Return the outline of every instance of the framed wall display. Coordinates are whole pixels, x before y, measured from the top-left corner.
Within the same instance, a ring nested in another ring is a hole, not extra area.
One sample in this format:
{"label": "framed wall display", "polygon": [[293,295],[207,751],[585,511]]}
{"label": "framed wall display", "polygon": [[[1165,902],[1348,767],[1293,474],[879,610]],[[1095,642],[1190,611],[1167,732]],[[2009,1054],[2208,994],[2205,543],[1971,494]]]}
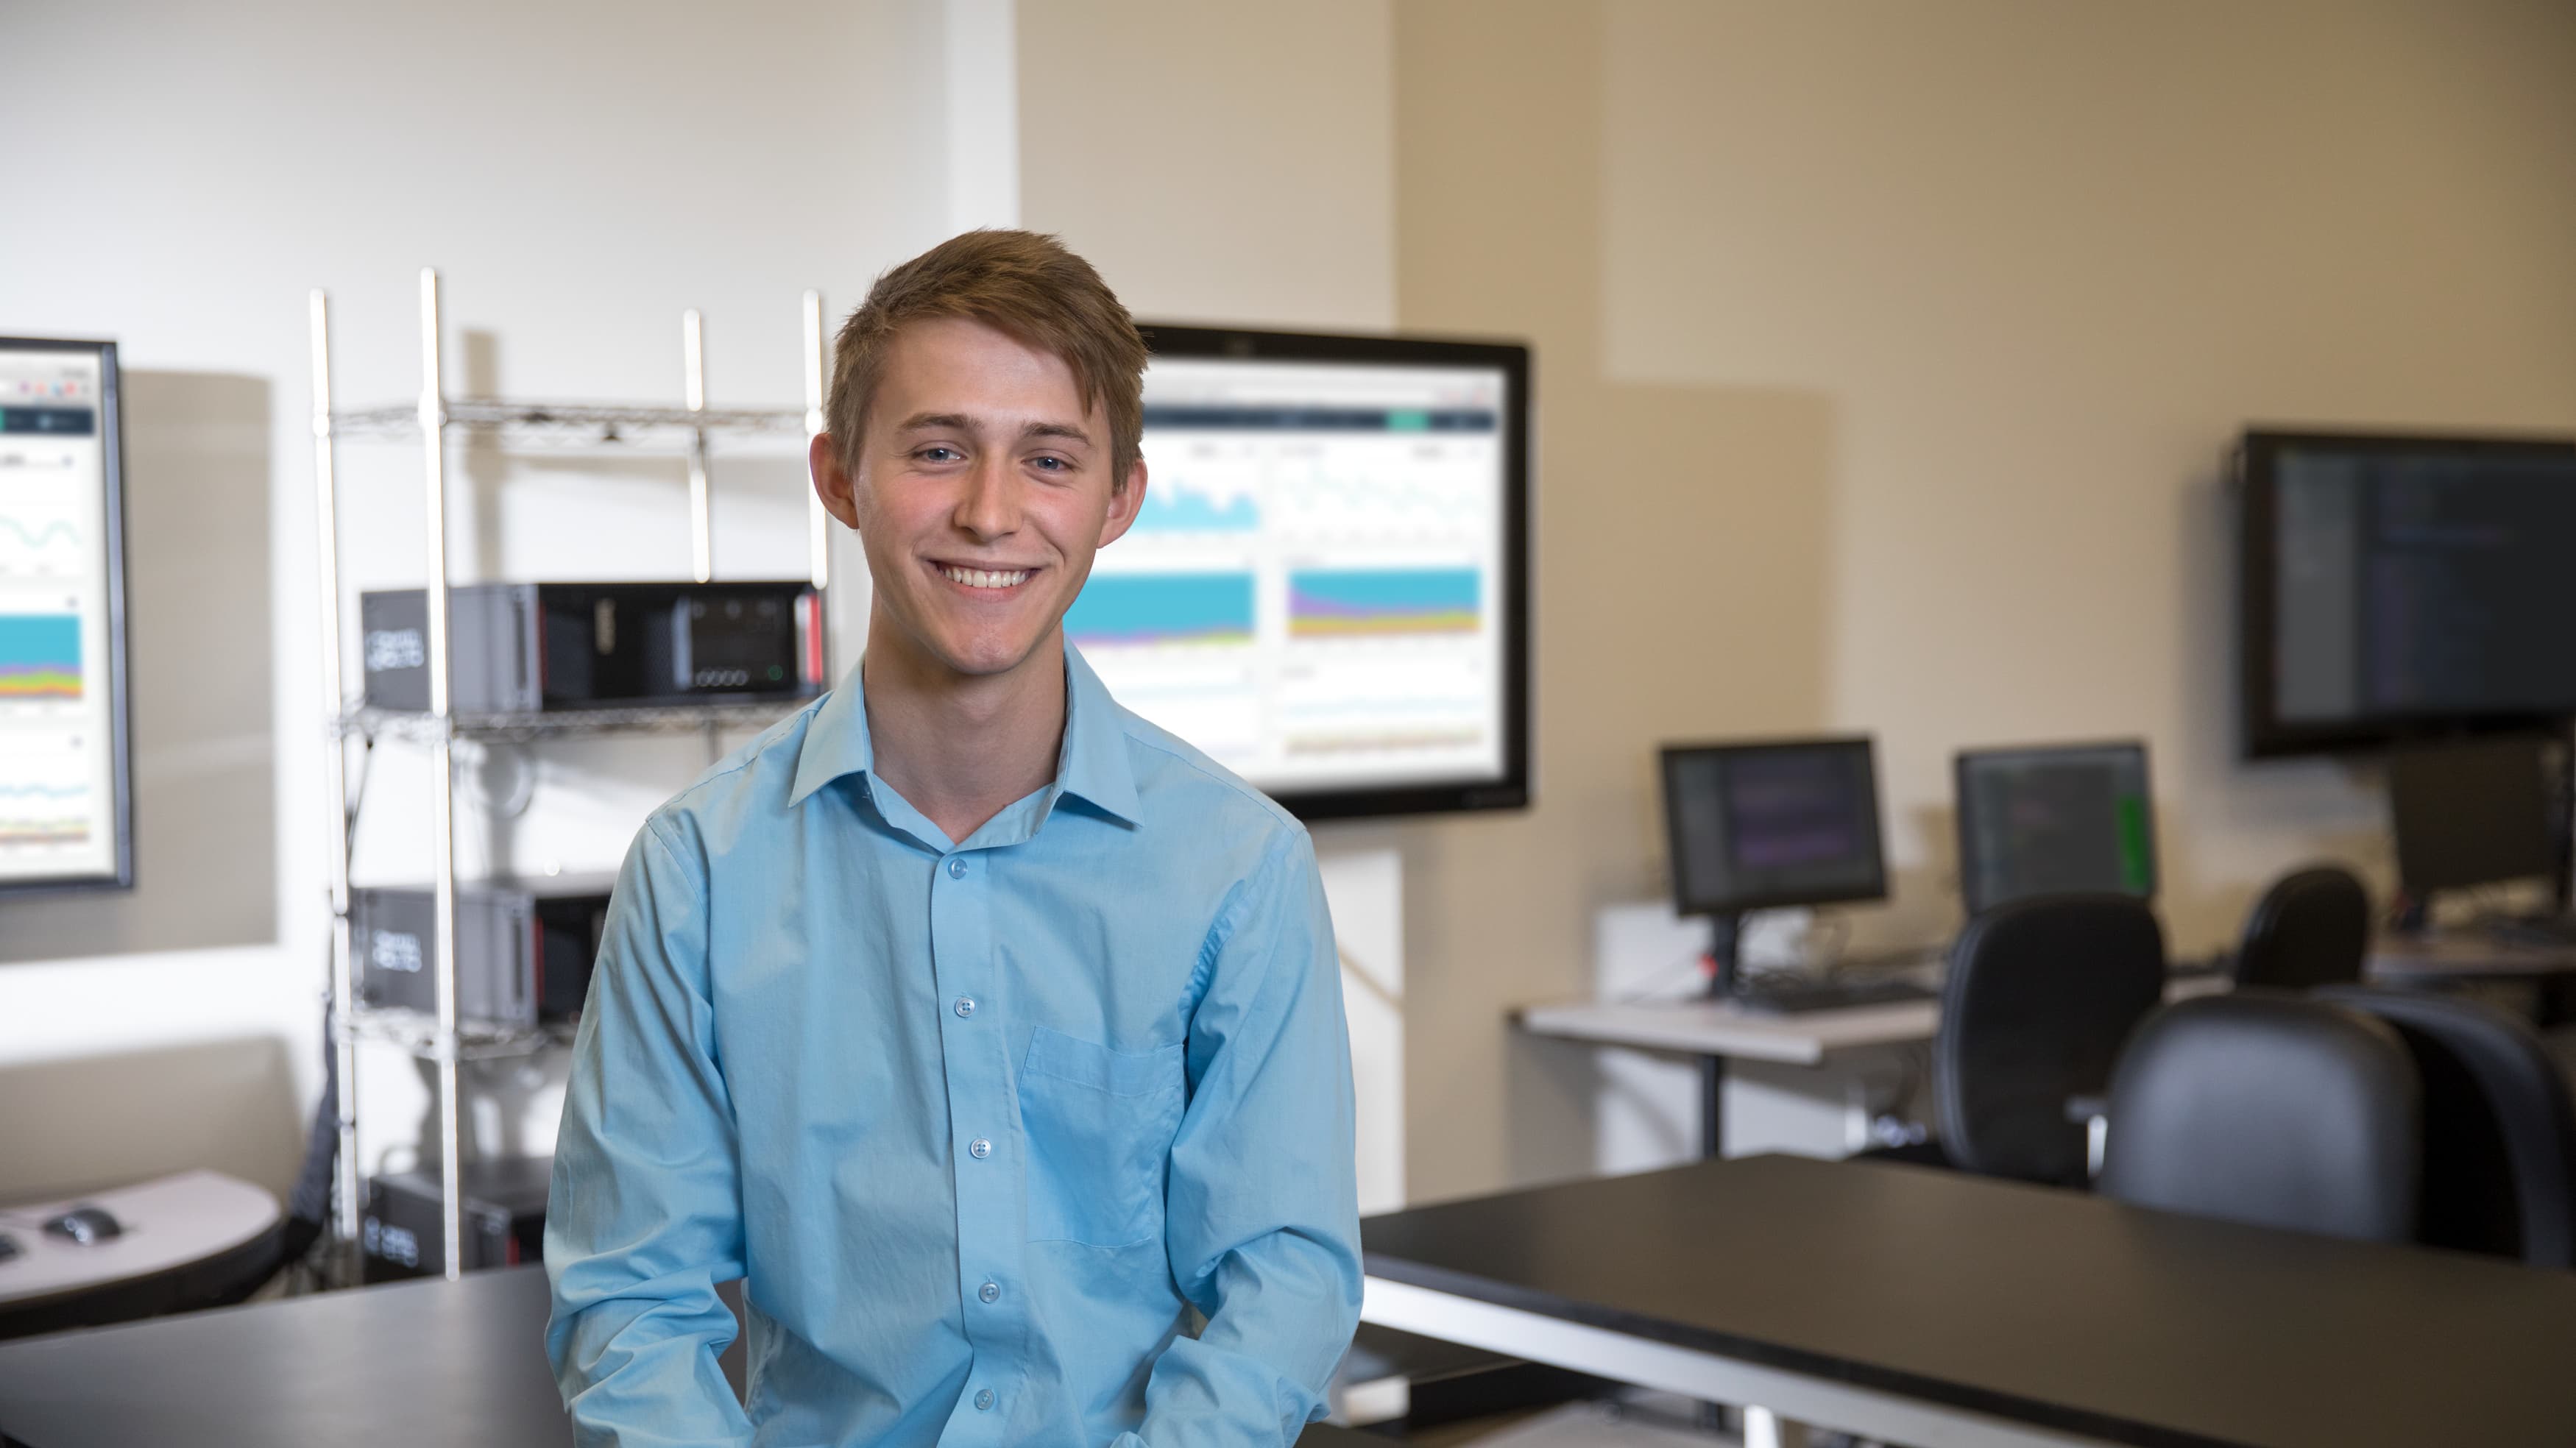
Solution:
{"label": "framed wall display", "polygon": [[118,366],[113,342],[0,338],[0,892],[132,886],[133,834],[128,738],[126,624]]}

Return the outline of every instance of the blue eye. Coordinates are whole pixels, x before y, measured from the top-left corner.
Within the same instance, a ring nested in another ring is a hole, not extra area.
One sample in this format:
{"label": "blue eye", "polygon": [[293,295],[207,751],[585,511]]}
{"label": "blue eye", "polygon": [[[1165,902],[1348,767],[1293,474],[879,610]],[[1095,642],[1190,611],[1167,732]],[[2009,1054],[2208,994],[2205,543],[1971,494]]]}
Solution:
{"label": "blue eye", "polygon": [[961,455],[954,450],[942,445],[934,445],[920,450],[917,455],[925,460],[934,462],[952,460]]}

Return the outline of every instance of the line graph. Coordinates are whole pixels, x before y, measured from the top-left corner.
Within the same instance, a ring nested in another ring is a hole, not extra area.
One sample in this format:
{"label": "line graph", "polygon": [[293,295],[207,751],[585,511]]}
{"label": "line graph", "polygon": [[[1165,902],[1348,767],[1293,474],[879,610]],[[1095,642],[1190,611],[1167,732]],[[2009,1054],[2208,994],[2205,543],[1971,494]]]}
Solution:
{"label": "line graph", "polygon": [[0,514],[0,531],[14,535],[21,545],[31,549],[42,548],[57,540],[77,543],[78,529],[68,519],[56,519],[39,526]]}
{"label": "line graph", "polygon": [[86,537],[80,525],[64,511],[22,504],[0,509],[0,575],[62,576],[80,571],[89,563]]}
{"label": "line graph", "polygon": [[1168,480],[1154,478],[1132,528],[1138,533],[1214,532],[1219,533],[1250,533],[1258,531],[1263,520],[1257,503],[1249,493],[1197,486],[1186,476]]}
{"label": "line graph", "polygon": [[13,736],[6,747],[0,747],[0,764],[7,765],[9,773],[0,777],[0,849],[80,846],[91,840],[96,814],[91,783],[74,773],[81,766],[76,737],[40,732],[31,736]]}

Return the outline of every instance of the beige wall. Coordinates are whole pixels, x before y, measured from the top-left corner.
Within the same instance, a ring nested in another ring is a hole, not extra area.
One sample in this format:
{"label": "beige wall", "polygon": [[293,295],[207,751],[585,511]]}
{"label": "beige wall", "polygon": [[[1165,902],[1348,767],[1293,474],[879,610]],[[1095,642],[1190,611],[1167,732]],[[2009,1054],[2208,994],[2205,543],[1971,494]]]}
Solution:
{"label": "beige wall", "polygon": [[2035,739],[2146,735],[2154,753],[2168,929],[2188,950],[2221,944],[2266,879],[2314,854],[2340,855],[2384,876],[2389,852],[2378,792],[2334,765],[2236,762],[2220,457],[2249,420],[2410,427],[2576,427],[2576,9],[2563,4],[2301,3],[2111,7],[1985,1],[1926,6],[1617,3],[1606,12],[1600,332],[1611,375],[1666,383],[1779,383],[1827,390],[1837,405],[1829,723],[1879,733],[1901,899],[1883,929],[1922,939],[1956,919],[1947,760],[1957,747]]}
{"label": "beige wall", "polygon": [[1277,7],[1176,0],[1022,0],[1017,11],[1022,224],[1057,233],[1101,268],[1139,318],[1323,328],[1386,328],[1394,322],[1391,49],[1387,0],[1309,0]]}
{"label": "beige wall", "polygon": [[[1366,249],[1389,228],[1333,171],[1269,171],[1267,185],[1150,186],[1116,227],[1068,179],[1131,147],[1163,171],[1219,135],[1243,155],[1370,143],[1346,123],[1371,109],[1370,25],[1390,35],[1393,319],[1404,328],[1527,335],[1539,349],[1538,805],[1526,813],[1335,829],[1341,838],[1395,841],[1406,853],[1409,1181],[1418,1199],[1573,1173],[1589,1164],[1589,1059],[1510,1032],[1511,1004],[1587,990],[1591,912],[1663,890],[1650,764],[1659,740],[1837,727],[1880,737],[1900,899],[1854,920],[1880,940],[1937,939],[1955,919],[1945,771],[1951,750],[1980,743],[2136,733],[2154,746],[2171,929],[2184,949],[2215,946],[2269,873],[2316,853],[2387,866],[2377,792],[2332,764],[2232,761],[2218,460],[2245,422],[2576,428],[2576,10],[2540,3],[2069,7],[2029,0],[1920,6],[1418,0],[1325,10],[1338,39],[1316,45],[1307,12],[1122,6],[1088,44],[1111,44],[1133,74],[1223,77],[1172,105],[1034,118],[1039,44],[1082,29],[1033,0],[1022,13],[1024,216],[1087,245],[1141,307],[1255,318],[1369,321]],[[1302,291],[1283,303],[1283,264],[1328,257]]]}

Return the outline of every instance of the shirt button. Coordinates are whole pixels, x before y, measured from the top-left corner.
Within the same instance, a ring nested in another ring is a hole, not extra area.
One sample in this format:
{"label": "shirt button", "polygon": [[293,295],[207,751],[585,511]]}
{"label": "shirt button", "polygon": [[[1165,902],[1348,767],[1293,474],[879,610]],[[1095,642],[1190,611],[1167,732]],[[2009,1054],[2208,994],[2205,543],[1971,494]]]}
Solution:
{"label": "shirt button", "polygon": [[996,1302],[1001,1294],[1001,1290],[998,1283],[988,1281],[981,1286],[978,1291],[978,1296],[981,1301],[988,1304]]}
{"label": "shirt button", "polygon": [[948,862],[947,870],[951,878],[962,878],[966,875],[968,868],[966,861],[961,857],[952,857]]}
{"label": "shirt button", "polygon": [[993,1391],[988,1388],[977,1391],[974,1400],[974,1406],[980,1411],[988,1411],[994,1406],[995,1398]]}
{"label": "shirt button", "polygon": [[954,1013],[961,1018],[971,1017],[977,1009],[977,1002],[972,997],[960,997],[953,1004]]}
{"label": "shirt button", "polygon": [[969,1155],[979,1160],[986,1158],[990,1155],[992,1148],[991,1142],[987,1139],[979,1137],[972,1140],[968,1146]]}

